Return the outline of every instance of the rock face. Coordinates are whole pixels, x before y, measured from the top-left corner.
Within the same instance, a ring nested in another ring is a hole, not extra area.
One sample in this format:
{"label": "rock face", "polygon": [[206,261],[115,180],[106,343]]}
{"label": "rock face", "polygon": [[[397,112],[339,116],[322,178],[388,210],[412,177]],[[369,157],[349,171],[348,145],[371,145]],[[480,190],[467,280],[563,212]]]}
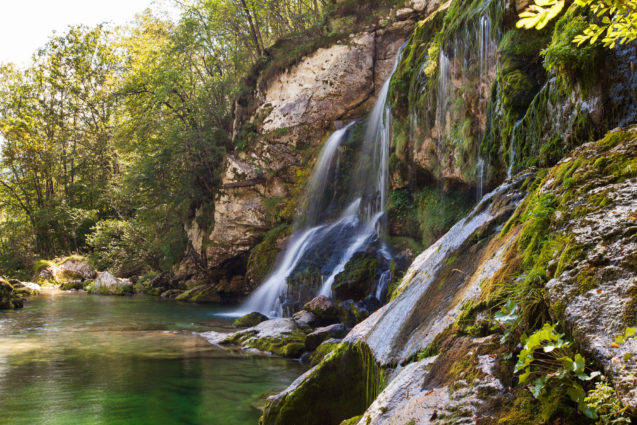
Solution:
{"label": "rock face", "polygon": [[562,320],[583,350],[604,366],[604,372],[612,377],[622,401],[637,414],[637,386],[633,375],[637,367],[637,359],[629,354],[637,353],[637,340],[631,338],[619,345],[614,344],[615,337],[624,334],[626,328],[637,326],[637,217],[637,168],[637,126],[629,130],[612,133],[605,139],[606,143],[587,145],[571,156],[561,161],[557,166],[572,170],[568,189],[563,188],[558,178],[548,179],[540,190],[560,196],[565,200],[552,217],[551,231],[570,236],[569,249],[577,249],[580,254],[567,263],[561,265],[557,259],[550,265],[554,272],[553,278],[547,283],[548,297],[557,319]]}
{"label": "rock face", "polygon": [[264,95],[264,102],[257,110],[257,115],[264,115],[262,131],[266,133],[280,129],[305,125],[309,122],[330,122],[339,118],[365,101],[373,84],[375,37],[375,33],[363,33],[354,36],[345,43],[335,45],[325,49],[320,49],[301,61],[292,69],[276,78],[268,87]]}
{"label": "rock face", "polygon": [[93,284],[89,285],[87,289],[89,293],[93,294],[108,295],[123,295],[132,294],[134,290],[132,282],[126,279],[118,279],[108,272],[99,272]]}

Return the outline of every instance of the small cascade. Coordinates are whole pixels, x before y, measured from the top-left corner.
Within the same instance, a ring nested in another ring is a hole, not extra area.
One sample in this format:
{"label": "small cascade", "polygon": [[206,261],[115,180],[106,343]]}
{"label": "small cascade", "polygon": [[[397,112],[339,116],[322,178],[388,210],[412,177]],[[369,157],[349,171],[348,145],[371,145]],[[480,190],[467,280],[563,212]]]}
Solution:
{"label": "small cascade", "polygon": [[515,138],[517,129],[522,122],[523,118],[516,122],[513,128],[511,135],[511,139],[509,155],[509,165],[507,171],[507,179],[511,179],[515,160],[516,153],[515,148]]}
{"label": "small cascade", "polygon": [[[341,162],[339,150],[344,144],[356,144],[352,129],[361,123],[353,122],[334,132],[326,142],[315,166],[305,196],[302,214],[297,217],[293,234],[285,250],[280,254],[274,269],[264,282],[233,315],[239,315],[255,311],[274,317],[289,314],[297,309],[306,301],[317,294],[330,296],[336,276],[345,270],[346,265],[356,253],[363,251],[376,252],[388,265],[391,257],[382,240],[386,226],[385,207],[387,202],[389,150],[391,123],[391,111],[387,105],[390,77],[382,87],[377,101],[366,122],[366,129],[353,167]],[[375,289],[375,296],[384,296],[391,275],[384,269]],[[403,46],[400,50],[392,72],[392,76],[401,60]],[[343,190],[341,180],[350,182]]]}
{"label": "small cascade", "polygon": [[[497,66],[497,50],[499,35],[494,31],[491,19],[486,10],[488,3],[476,21],[468,22],[463,30],[459,30],[454,38],[446,41],[441,45],[438,60],[438,80],[435,121],[434,125],[438,133],[437,138],[440,143],[445,137],[450,137],[451,128],[448,123],[461,121],[469,110],[479,117],[480,127],[484,128],[486,116],[486,110],[490,93],[490,88],[494,80]],[[478,96],[475,100],[467,98],[462,94],[467,86],[477,87]]]}
{"label": "small cascade", "polygon": [[[497,215],[494,211],[498,204],[491,201],[495,198],[507,199],[511,202],[519,202],[508,196],[504,196],[515,184],[507,182],[484,196],[472,212],[454,226],[441,238],[417,257],[405,274],[405,277],[397,289],[399,296],[376,313],[366,321],[360,324],[347,336],[346,341],[353,342],[364,339],[373,352],[379,364],[388,364],[392,358],[399,358],[405,352],[407,356],[421,348],[417,345],[423,340],[423,336],[414,324],[438,309],[440,305],[428,305],[429,300],[427,295],[430,287],[438,277],[438,273],[445,265],[450,257],[480,228],[494,219]],[[450,296],[441,301],[437,298],[435,302],[450,303],[454,297]],[[449,288],[449,293],[454,293],[456,288]]]}
{"label": "small cascade", "polygon": [[485,170],[485,163],[483,158],[479,157],[477,164],[476,171],[477,176],[476,195],[478,200],[482,199],[483,193],[484,178]]}
{"label": "small cascade", "polygon": [[450,61],[444,52],[444,49],[440,49],[439,60],[439,66],[438,89],[437,99],[438,101],[436,117],[436,126],[444,132],[446,121],[447,106],[450,98],[449,94],[450,90],[449,86],[450,80]]}

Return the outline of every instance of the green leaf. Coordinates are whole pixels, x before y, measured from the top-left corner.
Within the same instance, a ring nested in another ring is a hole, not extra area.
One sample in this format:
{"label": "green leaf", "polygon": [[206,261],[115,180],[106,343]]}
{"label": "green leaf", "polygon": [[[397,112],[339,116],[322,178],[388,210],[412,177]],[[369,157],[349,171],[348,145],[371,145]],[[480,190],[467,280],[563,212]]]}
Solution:
{"label": "green leaf", "polygon": [[585,369],[585,361],[584,357],[577,353],[574,358],[574,366],[573,370],[576,374],[583,373]]}
{"label": "green leaf", "polygon": [[575,382],[572,386],[567,389],[567,393],[573,402],[580,404],[583,403],[585,396],[586,398],[586,393],[580,385],[576,383]]}
{"label": "green leaf", "polygon": [[524,373],[519,376],[519,383],[522,384],[526,383],[531,373],[530,369]]}

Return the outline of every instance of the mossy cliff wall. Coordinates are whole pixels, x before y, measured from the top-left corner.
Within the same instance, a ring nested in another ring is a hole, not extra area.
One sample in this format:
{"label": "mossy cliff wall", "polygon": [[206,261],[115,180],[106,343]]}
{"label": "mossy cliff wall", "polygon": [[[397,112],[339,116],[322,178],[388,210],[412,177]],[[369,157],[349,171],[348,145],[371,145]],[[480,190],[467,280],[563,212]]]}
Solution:
{"label": "mossy cliff wall", "polygon": [[462,210],[458,201],[463,193],[465,209],[478,197],[513,174],[530,166],[548,167],[553,165],[576,146],[602,136],[610,129],[633,122],[637,117],[637,77],[633,69],[637,56],[635,43],[612,50],[590,45],[576,50],[570,40],[586,24],[582,9],[571,7],[553,24],[540,31],[515,29],[517,14],[526,6],[525,2],[499,0],[483,1],[455,1],[444,3],[438,11],[417,23],[391,85],[393,140],[390,162],[393,193],[390,208],[393,236],[410,237],[426,247],[447,228],[437,223],[426,224],[431,211],[423,200],[433,191],[438,193],[435,203],[453,203],[457,207],[438,210],[450,224],[460,218],[453,213]]}
{"label": "mossy cliff wall", "polygon": [[[637,128],[612,132],[598,142],[585,144],[550,169],[519,175],[513,184],[504,184],[489,200],[416,259],[398,287],[394,299],[356,327],[347,336],[344,343],[369,349],[365,364],[375,377],[382,370],[384,389],[372,404],[357,380],[337,369],[341,357],[330,355],[282,394],[269,400],[262,424],[293,423],[297,410],[302,410],[310,422],[326,417],[329,424],[355,417],[348,423],[369,424],[401,423],[428,424],[462,423],[477,417],[487,424],[535,424],[545,421],[576,425],[590,423],[560,385],[547,388],[549,402],[536,400],[514,371],[522,337],[549,322],[560,328],[586,358],[589,370],[599,370],[605,374],[629,412],[637,413],[637,386],[633,378],[636,342],[633,338],[617,345],[614,338],[637,324],[634,297],[637,223],[633,214],[637,209]],[[519,327],[512,333],[498,325],[497,314],[509,300],[518,306]],[[355,406],[330,405],[334,388],[348,393]],[[357,377],[368,375],[357,366],[351,366]],[[585,390],[592,390],[594,383],[583,383]],[[360,415],[363,399],[369,407]],[[520,203],[521,191],[529,193]],[[488,221],[479,215],[488,213]]]}

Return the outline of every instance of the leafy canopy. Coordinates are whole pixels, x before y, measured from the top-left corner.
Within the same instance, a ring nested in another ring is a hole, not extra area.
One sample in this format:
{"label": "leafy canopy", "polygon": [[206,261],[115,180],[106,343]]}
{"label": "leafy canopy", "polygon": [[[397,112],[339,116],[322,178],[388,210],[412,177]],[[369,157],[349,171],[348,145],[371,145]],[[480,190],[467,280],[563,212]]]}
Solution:
{"label": "leafy canopy", "polygon": [[[575,0],[575,4],[582,8],[589,7],[594,16],[593,20],[589,22],[587,27],[583,29],[582,33],[575,36],[572,41],[579,46],[588,41],[591,45],[601,41],[605,47],[615,48],[617,44],[627,44],[637,39],[637,0]],[[565,0],[534,0],[534,4],[530,5],[526,10],[519,15],[520,19],[517,23],[518,28],[541,30],[563,10],[565,4]]]}

